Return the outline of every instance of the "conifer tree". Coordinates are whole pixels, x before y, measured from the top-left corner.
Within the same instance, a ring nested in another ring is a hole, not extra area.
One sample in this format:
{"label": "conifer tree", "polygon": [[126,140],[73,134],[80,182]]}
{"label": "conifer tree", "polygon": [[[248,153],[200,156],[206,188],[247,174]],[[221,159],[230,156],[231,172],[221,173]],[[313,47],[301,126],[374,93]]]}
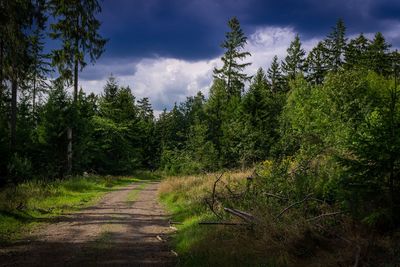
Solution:
{"label": "conifer tree", "polygon": [[[57,66],[61,81],[66,81],[68,85],[72,83],[74,89],[73,97],[74,105],[77,105],[78,95],[78,73],[87,65],[86,57],[89,57],[90,62],[94,63],[103,53],[106,40],[102,38],[98,32],[100,27],[100,22],[94,16],[102,10],[97,0],[70,0],[66,1],[50,0],[49,4],[51,12],[56,21],[51,26],[52,31],[50,34],[51,38],[56,39],[61,41],[62,47],[52,51],[52,65]],[[68,169],[70,172],[72,168],[72,131],[72,124],[68,131],[69,147],[67,159]],[[71,111],[76,114],[78,110],[75,109]]]}
{"label": "conifer tree", "polygon": [[382,33],[379,32],[375,34],[374,38],[370,44],[368,48],[368,65],[370,69],[380,74],[384,75],[388,75],[392,73],[391,68],[392,63],[390,59],[389,50],[391,45],[387,43]]}
{"label": "conifer tree", "polygon": [[267,71],[267,80],[268,78],[269,87],[272,93],[276,93],[283,90],[284,85],[282,72],[278,61],[278,57],[275,55],[271,64],[271,65]]}
{"label": "conifer tree", "polygon": [[344,56],[345,60],[345,64],[347,68],[368,68],[368,50],[370,43],[370,41],[361,33],[357,38],[350,40],[349,44],[346,47]]}
{"label": "conifer tree", "polygon": [[285,58],[284,62],[282,64],[282,69],[285,76],[288,80],[292,80],[295,79],[296,75],[303,72],[305,67],[304,65],[305,59],[305,53],[304,49],[302,49],[300,40],[299,35],[296,35],[294,40],[291,43],[288,49],[287,50],[287,55]]}
{"label": "conifer tree", "polygon": [[97,0],[71,0],[65,1],[51,0],[49,4],[51,9],[52,15],[56,18],[56,22],[50,25],[52,30],[50,36],[54,39],[62,41],[62,47],[52,51],[52,55],[53,65],[58,67],[59,74],[70,84],[72,83],[74,88],[74,102],[76,102],[78,94],[78,72],[86,66],[86,56],[88,56],[91,63],[95,62],[103,53],[106,40],[100,36],[98,32],[100,27],[100,21],[94,16],[101,12],[101,8]]}
{"label": "conifer tree", "polygon": [[343,65],[344,59],[344,54],[347,40],[345,36],[346,28],[342,19],[338,19],[337,23],[325,40],[325,45],[327,49],[326,52],[327,52],[328,64],[329,70],[337,71]]}
{"label": "conifer tree", "polygon": [[236,96],[240,97],[243,90],[245,82],[250,80],[252,78],[243,72],[244,68],[250,65],[252,63],[241,63],[246,57],[252,55],[248,52],[243,50],[247,42],[247,38],[244,34],[240,26],[239,20],[235,17],[231,18],[228,23],[231,31],[226,33],[226,39],[221,46],[225,49],[225,53],[221,58],[223,65],[220,69],[216,68],[214,70],[214,78],[216,78],[224,80],[226,84],[226,90],[228,94],[228,97]]}
{"label": "conifer tree", "polygon": [[313,48],[308,55],[306,62],[307,68],[307,77],[309,81],[315,84],[321,84],[328,68],[327,63],[326,52],[326,48],[323,42],[319,42],[316,47]]}

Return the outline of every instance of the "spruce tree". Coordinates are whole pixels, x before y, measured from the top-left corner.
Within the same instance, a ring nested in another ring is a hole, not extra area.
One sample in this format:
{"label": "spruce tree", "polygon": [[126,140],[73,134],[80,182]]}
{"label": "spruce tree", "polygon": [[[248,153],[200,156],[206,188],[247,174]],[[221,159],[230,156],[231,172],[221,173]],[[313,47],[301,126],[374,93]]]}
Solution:
{"label": "spruce tree", "polygon": [[267,76],[269,87],[272,93],[276,93],[282,91],[284,88],[284,83],[281,68],[278,61],[278,57],[275,55],[271,64],[271,65],[267,71]]}
{"label": "spruce tree", "polygon": [[300,40],[299,35],[296,35],[294,40],[291,43],[288,49],[287,50],[287,55],[285,58],[284,62],[282,64],[282,69],[285,76],[288,80],[292,80],[295,79],[296,75],[303,72],[305,67],[304,62],[305,64],[305,53],[304,49],[302,49]]}
{"label": "spruce tree", "polygon": [[329,70],[337,71],[338,69],[342,67],[344,58],[343,59],[347,40],[345,36],[346,28],[342,19],[338,19],[337,23],[325,40],[325,45],[327,49],[328,64]]}
{"label": "spruce tree", "polygon": [[326,52],[326,48],[323,42],[319,42],[316,47],[313,48],[308,55],[306,62],[307,68],[307,79],[311,82],[315,84],[321,84],[323,81],[325,75],[328,68],[327,63]]}
{"label": "spruce tree", "polygon": [[389,75],[392,73],[391,68],[392,63],[390,57],[389,48],[390,50],[391,45],[387,43],[382,33],[379,32],[375,34],[374,38],[370,44],[368,48],[368,65],[370,69],[382,75]]}
{"label": "spruce tree", "polygon": [[243,32],[240,26],[239,20],[235,17],[229,20],[228,25],[232,31],[226,33],[226,39],[221,46],[225,49],[225,53],[221,58],[223,65],[221,69],[215,68],[214,71],[214,78],[216,78],[224,80],[226,84],[226,90],[228,94],[228,97],[237,96],[239,98],[243,90],[245,82],[250,80],[252,78],[243,72],[244,68],[250,65],[252,63],[241,63],[246,57],[252,55],[248,52],[243,50],[247,42],[247,38]]}
{"label": "spruce tree", "polygon": [[361,33],[357,38],[350,40],[347,46],[346,47],[344,56],[345,60],[345,64],[346,68],[368,68],[368,50],[370,43],[370,41]]}
{"label": "spruce tree", "polygon": [[103,53],[106,40],[100,36],[99,31],[101,23],[94,15],[101,12],[101,8],[97,0],[71,0],[65,1],[51,0],[49,3],[53,17],[57,20],[51,26],[52,31],[50,35],[53,39],[62,41],[62,47],[52,51],[52,57],[53,65],[58,67],[59,74],[70,84],[72,83],[74,88],[74,102],[76,102],[78,94],[78,72],[86,66],[86,57],[89,57],[90,62],[95,62]]}

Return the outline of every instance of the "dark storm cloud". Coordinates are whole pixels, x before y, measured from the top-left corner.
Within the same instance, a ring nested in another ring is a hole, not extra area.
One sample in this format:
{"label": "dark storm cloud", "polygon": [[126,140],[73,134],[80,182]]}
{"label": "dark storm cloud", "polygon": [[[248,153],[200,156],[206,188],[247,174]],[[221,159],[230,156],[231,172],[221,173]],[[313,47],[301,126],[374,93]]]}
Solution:
{"label": "dark storm cloud", "polygon": [[320,37],[327,34],[338,18],[344,18],[349,34],[380,31],[385,32],[390,25],[384,21],[400,22],[400,6],[399,1],[359,0],[333,0],[329,1],[311,0],[298,1],[290,0],[221,0],[217,1],[207,0],[113,0],[103,0],[103,11],[99,18],[103,21],[102,31],[104,35],[110,39],[104,58],[147,57],[159,56],[179,58],[189,60],[212,58],[221,53],[219,45],[224,38],[224,34],[227,30],[226,21],[233,16],[237,16],[248,34],[258,27],[267,26],[293,26],[303,38]]}

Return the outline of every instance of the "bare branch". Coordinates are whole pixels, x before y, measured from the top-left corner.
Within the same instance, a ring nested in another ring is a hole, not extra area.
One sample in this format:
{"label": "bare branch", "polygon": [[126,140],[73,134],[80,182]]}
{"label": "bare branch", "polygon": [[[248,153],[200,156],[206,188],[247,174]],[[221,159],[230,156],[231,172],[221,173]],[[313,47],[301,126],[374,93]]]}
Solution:
{"label": "bare branch", "polygon": [[318,216],[308,219],[307,221],[311,221],[318,220],[318,219],[330,216],[334,216],[340,214],[342,214],[342,212],[331,212],[333,213],[328,213],[322,214]]}
{"label": "bare branch", "polygon": [[301,201],[295,202],[290,205],[284,209],[277,215],[275,219],[279,219],[283,214],[293,207],[299,205],[303,203],[309,199],[311,197],[312,193],[310,194],[309,194],[303,199]]}

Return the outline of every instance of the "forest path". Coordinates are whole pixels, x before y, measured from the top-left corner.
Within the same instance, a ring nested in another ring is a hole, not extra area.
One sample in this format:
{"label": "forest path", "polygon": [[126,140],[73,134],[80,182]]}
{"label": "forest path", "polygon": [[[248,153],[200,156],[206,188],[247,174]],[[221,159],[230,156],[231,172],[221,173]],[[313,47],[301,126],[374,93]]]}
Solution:
{"label": "forest path", "polygon": [[71,214],[66,214],[58,219],[57,222],[44,227],[28,239],[18,242],[7,247],[0,248],[0,266],[174,266],[175,259],[164,238],[170,231],[167,220],[167,216],[157,200],[157,191],[159,182],[148,182],[136,183],[106,194],[96,205]]}

